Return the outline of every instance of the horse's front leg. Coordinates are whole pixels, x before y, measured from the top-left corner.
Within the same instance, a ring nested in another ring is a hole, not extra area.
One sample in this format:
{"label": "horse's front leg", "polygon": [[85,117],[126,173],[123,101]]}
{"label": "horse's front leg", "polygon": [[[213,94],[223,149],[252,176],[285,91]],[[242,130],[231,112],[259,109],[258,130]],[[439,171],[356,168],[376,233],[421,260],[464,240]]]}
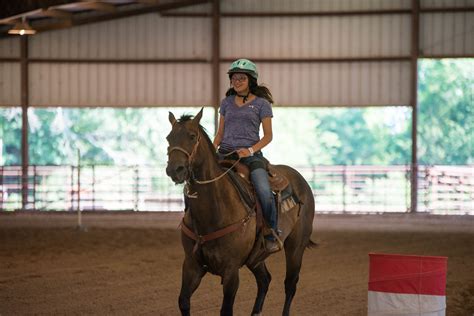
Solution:
{"label": "horse's front leg", "polygon": [[190,300],[192,295],[199,285],[202,279],[206,272],[200,267],[195,260],[186,256],[182,268],[182,282],[181,289],[179,297],[179,307],[182,315],[190,315]]}
{"label": "horse's front leg", "polygon": [[235,299],[236,294],[239,286],[239,272],[238,268],[232,271],[225,274],[222,281],[223,287],[223,292],[224,296],[220,314],[223,316],[229,316],[233,315],[233,307]]}

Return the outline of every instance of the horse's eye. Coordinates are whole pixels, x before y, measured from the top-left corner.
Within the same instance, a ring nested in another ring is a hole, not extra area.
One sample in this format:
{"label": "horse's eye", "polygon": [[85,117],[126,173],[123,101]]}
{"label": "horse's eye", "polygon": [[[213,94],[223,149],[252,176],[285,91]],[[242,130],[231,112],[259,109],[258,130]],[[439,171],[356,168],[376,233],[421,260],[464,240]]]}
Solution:
{"label": "horse's eye", "polygon": [[193,133],[190,133],[190,136],[191,140],[194,140],[192,141],[196,140],[197,135]]}

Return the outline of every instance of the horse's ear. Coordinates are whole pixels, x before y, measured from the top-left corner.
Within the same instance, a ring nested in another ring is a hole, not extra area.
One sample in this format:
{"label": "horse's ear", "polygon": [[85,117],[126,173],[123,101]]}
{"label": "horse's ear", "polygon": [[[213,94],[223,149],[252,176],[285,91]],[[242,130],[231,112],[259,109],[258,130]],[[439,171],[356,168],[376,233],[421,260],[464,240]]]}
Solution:
{"label": "horse's ear", "polygon": [[169,112],[169,120],[172,126],[173,125],[177,122],[176,121],[175,117],[172,112]]}
{"label": "horse's ear", "polygon": [[198,124],[199,124],[200,121],[202,117],[203,113],[203,109],[202,107],[198,114],[194,117],[193,122],[193,123]]}

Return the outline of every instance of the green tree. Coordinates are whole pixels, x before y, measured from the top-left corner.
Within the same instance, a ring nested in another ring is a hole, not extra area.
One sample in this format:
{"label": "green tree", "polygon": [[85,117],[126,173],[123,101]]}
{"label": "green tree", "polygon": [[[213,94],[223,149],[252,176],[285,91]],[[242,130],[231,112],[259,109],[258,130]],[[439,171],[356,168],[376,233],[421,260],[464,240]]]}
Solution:
{"label": "green tree", "polygon": [[419,75],[418,104],[419,109],[418,122],[418,131],[419,144],[418,148],[419,163],[424,164],[434,164],[461,165],[474,163],[474,140],[473,136],[474,116],[474,59],[466,60],[425,60],[420,63]]}
{"label": "green tree", "polygon": [[[49,108],[45,109],[33,109],[29,111],[30,123],[30,163],[42,165],[47,164],[76,164],[79,149],[82,164],[90,164],[127,165],[164,163],[166,159],[166,142],[165,138],[170,129],[170,125],[168,121],[168,111],[174,109],[155,108],[61,108]],[[204,113],[203,124],[207,126],[212,125],[214,111],[207,109]],[[194,114],[198,112],[198,108],[187,108],[185,112]],[[174,110],[178,118],[183,112],[183,108]]]}
{"label": "green tree", "polygon": [[0,165],[17,165],[21,164],[21,131],[22,127],[21,108],[16,107],[14,108],[10,108],[0,109]]}
{"label": "green tree", "polygon": [[408,161],[410,139],[405,130],[407,112],[406,108],[401,107],[391,108],[386,107],[382,108],[366,108],[330,109],[317,114],[320,122],[316,127],[319,135],[320,145],[331,154],[333,164],[360,165],[371,165],[404,164]]}

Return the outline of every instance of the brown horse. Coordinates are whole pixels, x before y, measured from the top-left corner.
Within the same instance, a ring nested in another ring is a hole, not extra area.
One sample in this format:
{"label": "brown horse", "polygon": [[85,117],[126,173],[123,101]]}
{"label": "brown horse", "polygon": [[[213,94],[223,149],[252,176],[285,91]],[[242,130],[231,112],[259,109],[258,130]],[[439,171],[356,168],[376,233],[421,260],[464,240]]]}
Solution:
{"label": "brown horse", "polygon": [[[247,261],[256,241],[256,219],[241,198],[229,176],[223,172],[218,163],[213,144],[199,123],[202,116],[202,109],[195,117],[183,116],[178,121],[170,111],[169,118],[173,128],[167,138],[169,144],[168,153],[167,175],[176,183],[185,183],[185,193],[188,197],[189,204],[182,223],[182,243],[185,255],[182,271],[182,283],[179,298],[179,305],[182,315],[190,315],[190,298],[199,285],[203,276],[208,272],[220,276],[223,287],[223,300],[221,308],[221,315],[232,315],[235,296],[239,285],[239,270],[244,264],[251,270],[256,279],[258,290],[252,314],[257,316],[261,313],[266,294],[271,280],[271,276],[264,262],[257,265],[249,265]],[[286,219],[279,217],[279,228],[284,232],[280,237],[284,244],[286,258],[285,299],[283,315],[289,315],[290,306],[295,293],[305,248],[314,244],[310,239],[314,214],[314,200],[312,192],[308,184],[298,172],[290,167],[281,165],[276,168],[290,180],[294,192],[301,202],[294,208],[300,208]]]}

